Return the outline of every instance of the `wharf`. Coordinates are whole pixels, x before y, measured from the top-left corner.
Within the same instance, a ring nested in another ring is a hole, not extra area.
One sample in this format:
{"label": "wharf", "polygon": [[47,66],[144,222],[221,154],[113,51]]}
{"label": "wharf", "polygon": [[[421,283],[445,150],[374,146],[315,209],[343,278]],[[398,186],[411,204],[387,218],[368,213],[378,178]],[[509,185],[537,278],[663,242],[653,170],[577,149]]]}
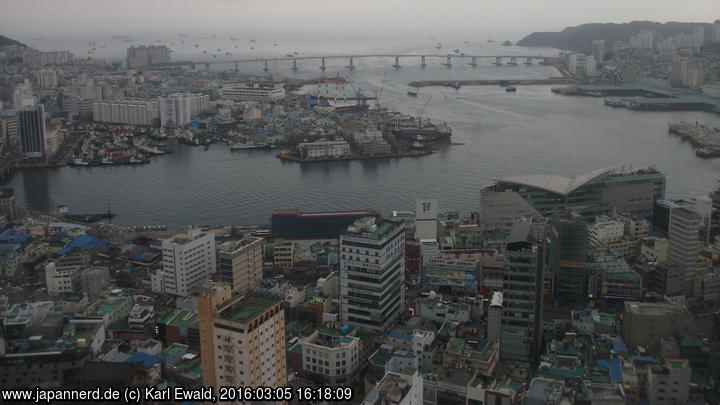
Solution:
{"label": "wharf", "polygon": [[514,85],[549,85],[572,84],[576,83],[576,80],[568,78],[549,78],[547,79],[515,79],[493,80],[445,80],[415,81],[411,82],[407,85],[414,87],[442,86],[446,87],[450,87],[458,89],[462,86],[503,85],[501,86]]}
{"label": "wharf", "polygon": [[677,136],[691,143],[696,149],[696,156],[704,158],[709,158],[720,157],[720,128],[712,128],[696,123],[680,122],[669,124],[668,132]]}
{"label": "wharf", "polygon": [[321,163],[341,161],[366,160],[377,159],[412,157],[417,157],[426,156],[432,154],[432,151],[418,151],[416,152],[408,152],[376,155],[339,157],[314,159],[304,159],[296,155],[290,155],[281,153],[275,156],[282,160],[301,163]]}

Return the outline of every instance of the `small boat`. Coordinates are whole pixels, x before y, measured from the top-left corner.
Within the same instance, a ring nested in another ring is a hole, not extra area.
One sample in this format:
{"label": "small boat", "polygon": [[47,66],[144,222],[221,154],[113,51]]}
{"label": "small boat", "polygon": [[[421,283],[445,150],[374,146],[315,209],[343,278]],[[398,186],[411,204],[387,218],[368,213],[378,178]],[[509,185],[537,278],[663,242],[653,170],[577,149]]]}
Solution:
{"label": "small boat", "polygon": [[506,92],[516,92],[516,87],[510,85],[506,87]]}
{"label": "small boat", "polygon": [[408,91],[407,94],[408,96],[417,97],[418,95],[418,93],[416,92]]}
{"label": "small boat", "polygon": [[292,54],[286,54],[286,58],[287,57],[291,58],[295,56]]}

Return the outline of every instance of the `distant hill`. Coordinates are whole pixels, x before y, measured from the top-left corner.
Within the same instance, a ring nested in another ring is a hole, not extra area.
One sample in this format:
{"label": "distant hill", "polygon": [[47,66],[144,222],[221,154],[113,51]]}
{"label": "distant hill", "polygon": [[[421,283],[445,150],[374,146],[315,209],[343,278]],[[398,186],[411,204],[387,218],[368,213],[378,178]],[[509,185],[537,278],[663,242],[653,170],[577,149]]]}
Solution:
{"label": "distant hill", "polygon": [[17,41],[7,37],[0,35],[0,47],[15,45],[25,46],[25,45]]}
{"label": "distant hill", "polygon": [[628,41],[629,37],[643,30],[655,31],[657,35],[665,37],[680,33],[691,34],[696,26],[703,26],[707,36],[712,24],[704,23],[682,23],[676,22],[660,23],[648,21],[633,21],[629,23],[616,24],[612,23],[595,23],[585,24],[573,27],[568,27],[559,32],[533,32],[516,43],[517,46],[536,47],[549,47],[580,52],[590,52],[592,40],[597,39],[604,39],[606,43],[606,49],[610,48],[614,42],[619,41],[624,42]]}

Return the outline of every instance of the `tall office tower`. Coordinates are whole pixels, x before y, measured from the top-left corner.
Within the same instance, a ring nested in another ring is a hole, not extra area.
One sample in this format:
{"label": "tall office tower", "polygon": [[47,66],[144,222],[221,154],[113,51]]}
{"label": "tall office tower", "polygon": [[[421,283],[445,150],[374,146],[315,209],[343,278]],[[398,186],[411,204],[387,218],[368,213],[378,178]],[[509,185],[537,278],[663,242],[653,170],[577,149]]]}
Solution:
{"label": "tall office tower", "polygon": [[580,307],[584,307],[588,294],[588,275],[586,267],[587,255],[588,225],[576,212],[566,215],[553,217],[552,225],[554,229],[552,233],[551,266],[555,274],[555,296],[560,305],[570,305]]}
{"label": "tall office tower", "polygon": [[340,235],[340,311],[343,324],[348,324],[368,333],[384,335],[404,313],[405,244],[404,224],[370,217],[366,217],[357,220],[347,228],[346,232]]}
{"label": "tall office tower", "polygon": [[597,65],[601,65],[604,61],[605,49],[605,41],[602,39],[597,39],[592,41],[592,54],[595,58]]}
{"label": "tall office tower", "polygon": [[500,345],[502,359],[524,361],[535,364],[542,350],[544,274],[547,266],[547,250],[545,241],[529,237],[508,243],[505,252],[505,272],[503,286],[502,320]]}
{"label": "tall office tower", "polygon": [[429,197],[416,198],[415,223],[415,238],[418,240],[437,240],[437,230],[438,226],[437,217],[437,208],[438,202],[437,198]]}
{"label": "tall office tower", "polygon": [[264,239],[253,237],[248,237],[238,241],[231,241],[220,245],[218,254],[220,277],[221,281],[226,282],[230,284],[233,292],[244,292],[249,287],[262,280],[262,259]]}
{"label": "tall office tower", "polygon": [[191,229],[185,234],[179,234],[162,242],[163,262],[163,274],[164,292],[180,296],[188,296],[195,293],[198,287],[216,271],[216,255],[214,234],[210,232],[204,233],[197,229]]}
{"label": "tall office tower", "polygon": [[0,216],[5,216],[8,221],[12,221],[15,217],[15,199],[14,190],[11,188],[7,188],[3,189],[0,189]]}
{"label": "tall office tower", "polygon": [[19,132],[20,138],[20,145],[24,158],[39,162],[45,160],[47,156],[47,144],[45,126],[44,106],[41,104],[23,108],[17,110]]}
{"label": "tall office tower", "polygon": [[669,238],[668,261],[671,266],[676,266],[678,271],[682,274],[686,284],[681,291],[687,293],[691,292],[695,288],[693,284],[699,269],[698,263],[700,259],[700,234],[702,218],[699,214],[688,208],[682,207],[678,207],[671,210],[668,234]]}
{"label": "tall office tower", "polygon": [[249,292],[243,295],[233,295],[229,284],[206,281],[200,289],[198,300],[198,310],[200,343],[203,374],[203,386],[208,387],[233,386],[258,387],[281,387],[287,384],[284,302],[283,297],[261,292]]}
{"label": "tall office tower", "polygon": [[503,311],[503,293],[499,291],[494,291],[488,309],[488,315],[487,338],[492,341],[496,342],[500,342],[501,338]]}

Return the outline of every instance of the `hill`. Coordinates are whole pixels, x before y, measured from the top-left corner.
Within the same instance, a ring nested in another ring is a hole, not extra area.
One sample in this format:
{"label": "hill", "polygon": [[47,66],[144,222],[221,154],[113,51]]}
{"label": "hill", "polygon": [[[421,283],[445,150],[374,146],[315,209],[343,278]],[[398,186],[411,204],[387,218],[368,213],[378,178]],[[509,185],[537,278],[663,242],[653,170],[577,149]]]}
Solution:
{"label": "hill", "polygon": [[680,33],[692,34],[695,26],[703,26],[707,35],[712,25],[707,23],[686,23],[674,22],[662,23],[647,21],[633,21],[628,23],[617,24],[613,23],[592,23],[566,28],[559,32],[533,32],[516,43],[517,46],[536,47],[549,47],[580,52],[590,52],[592,40],[597,39],[605,39],[607,49],[615,42],[620,41],[624,42],[628,41],[629,37],[644,30],[655,31],[658,36],[665,37]]}
{"label": "hill", "polygon": [[13,45],[26,46],[25,45],[17,41],[7,37],[0,35],[0,47],[9,46]]}

